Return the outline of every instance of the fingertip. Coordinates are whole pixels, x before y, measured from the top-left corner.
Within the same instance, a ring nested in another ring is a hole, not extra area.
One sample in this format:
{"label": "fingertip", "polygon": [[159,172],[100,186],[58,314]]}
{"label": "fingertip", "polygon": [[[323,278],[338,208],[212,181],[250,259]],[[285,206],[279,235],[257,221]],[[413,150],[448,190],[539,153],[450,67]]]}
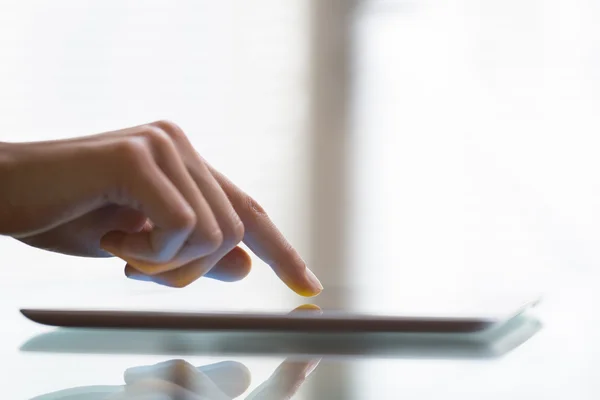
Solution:
{"label": "fingertip", "polygon": [[293,278],[284,273],[280,272],[278,275],[289,288],[299,295],[305,297],[313,297],[318,295],[322,292],[323,286],[313,272],[305,266],[304,273],[299,276],[297,275]]}
{"label": "fingertip", "polygon": [[182,289],[188,286],[197,280],[198,278],[194,276],[189,276],[186,274],[180,274],[174,277],[156,278],[152,281],[160,285],[178,289]]}
{"label": "fingertip", "polygon": [[226,255],[226,262],[228,262],[230,266],[232,274],[231,275],[236,281],[244,278],[251,272],[252,266],[252,260],[249,254],[240,247],[236,247]]}
{"label": "fingertip", "polygon": [[308,298],[315,297],[319,295],[322,291],[323,290],[317,290],[313,288],[308,288],[302,287],[304,288],[296,288],[298,289],[291,288],[299,295]]}
{"label": "fingertip", "polygon": [[130,279],[140,281],[149,282],[153,282],[153,281],[152,277],[141,272],[136,269],[129,264],[128,263],[125,267],[124,272],[125,276]]}
{"label": "fingertip", "polygon": [[313,272],[307,267],[305,271],[305,278],[307,281],[310,287],[315,294],[319,294],[323,289],[323,285],[322,284]]}
{"label": "fingertip", "polygon": [[184,284],[182,279],[174,279],[172,283],[170,279],[163,279],[160,274],[155,275],[146,273],[141,271],[137,268],[128,263],[125,268],[124,272],[126,277],[133,280],[145,282],[150,282],[164,286],[171,287],[184,287],[188,285],[191,281],[187,282]]}

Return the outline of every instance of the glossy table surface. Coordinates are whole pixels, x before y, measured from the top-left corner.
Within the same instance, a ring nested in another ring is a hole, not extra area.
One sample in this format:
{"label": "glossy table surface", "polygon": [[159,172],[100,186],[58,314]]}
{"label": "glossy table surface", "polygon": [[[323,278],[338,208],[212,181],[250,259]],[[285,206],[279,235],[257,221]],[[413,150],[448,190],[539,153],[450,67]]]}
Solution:
{"label": "glossy table surface", "polygon": [[[600,349],[597,340],[600,328],[597,306],[600,302],[598,273],[580,271],[562,275],[545,296],[541,304],[530,313],[496,330],[473,336],[410,335],[406,334],[332,335],[282,333],[77,330],[60,330],[35,324],[22,317],[18,311],[19,307],[35,304],[42,306],[61,303],[41,300],[59,292],[66,298],[83,297],[84,290],[48,288],[39,283],[2,285],[1,327],[2,339],[0,349],[5,398],[26,399],[219,399],[242,398],[269,399],[395,399],[399,398],[526,399],[534,398],[555,399],[595,399],[600,393],[600,384],[596,378]],[[194,295],[191,290],[177,297],[146,294],[150,306],[161,303],[167,308],[178,308],[177,302]],[[114,302],[139,301],[139,294],[118,291],[118,282],[114,282]]]}

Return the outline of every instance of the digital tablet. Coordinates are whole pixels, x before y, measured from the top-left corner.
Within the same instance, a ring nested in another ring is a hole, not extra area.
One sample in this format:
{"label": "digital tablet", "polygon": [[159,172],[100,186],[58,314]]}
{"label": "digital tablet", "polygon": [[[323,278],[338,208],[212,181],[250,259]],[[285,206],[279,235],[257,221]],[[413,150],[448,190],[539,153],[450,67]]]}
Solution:
{"label": "digital tablet", "polygon": [[39,309],[29,308],[20,310],[23,315],[34,322],[55,327],[90,328],[213,331],[220,330],[318,332],[399,332],[464,333],[483,331],[506,323],[535,305],[539,300],[535,300],[508,307],[501,311],[489,310],[454,312],[446,311],[422,313],[402,312],[400,306],[398,312],[374,309],[369,312],[346,309],[331,309],[314,305],[307,305],[299,307],[290,312],[268,311],[216,311],[186,312],[173,311],[90,309]]}

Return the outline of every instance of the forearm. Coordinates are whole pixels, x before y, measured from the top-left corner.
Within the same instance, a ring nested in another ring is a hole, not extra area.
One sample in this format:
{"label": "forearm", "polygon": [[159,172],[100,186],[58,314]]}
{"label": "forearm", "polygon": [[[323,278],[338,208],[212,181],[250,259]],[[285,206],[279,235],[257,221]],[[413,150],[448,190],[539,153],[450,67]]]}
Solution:
{"label": "forearm", "polygon": [[5,192],[6,188],[6,180],[8,172],[11,168],[11,161],[13,158],[11,150],[11,145],[7,143],[0,142],[0,190]]}
{"label": "forearm", "polygon": [[4,167],[4,163],[9,161],[11,159],[13,144],[5,142],[0,142],[0,163],[1,161],[0,167]]}
{"label": "forearm", "polygon": [[10,171],[14,170],[10,146],[8,143],[0,142],[0,235],[7,234],[7,226],[10,222],[7,218],[14,212],[10,208],[10,193],[12,190],[10,180]]}

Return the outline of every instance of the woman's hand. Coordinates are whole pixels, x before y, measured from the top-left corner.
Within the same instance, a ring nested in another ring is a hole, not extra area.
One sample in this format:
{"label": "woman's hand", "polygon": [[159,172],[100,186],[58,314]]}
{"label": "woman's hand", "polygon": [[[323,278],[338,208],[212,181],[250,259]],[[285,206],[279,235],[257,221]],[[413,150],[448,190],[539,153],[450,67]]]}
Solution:
{"label": "woman's hand", "polygon": [[12,236],[32,246],[67,254],[93,257],[116,256],[126,261],[125,274],[131,278],[147,280],[174,287],[183,287],[203,276],[232,281],[243,278],[250,271],[250,257],[237,245],[242,241],[259,257],[266,262],[287,285],[301,295],[310,296],[318,294],[323,287],[270,219],[260,205],[207,163],[192,147],[184,132],[176,125],[166,120],[154,123],[82,138],[47,142],[0,144],[0,234]]}

